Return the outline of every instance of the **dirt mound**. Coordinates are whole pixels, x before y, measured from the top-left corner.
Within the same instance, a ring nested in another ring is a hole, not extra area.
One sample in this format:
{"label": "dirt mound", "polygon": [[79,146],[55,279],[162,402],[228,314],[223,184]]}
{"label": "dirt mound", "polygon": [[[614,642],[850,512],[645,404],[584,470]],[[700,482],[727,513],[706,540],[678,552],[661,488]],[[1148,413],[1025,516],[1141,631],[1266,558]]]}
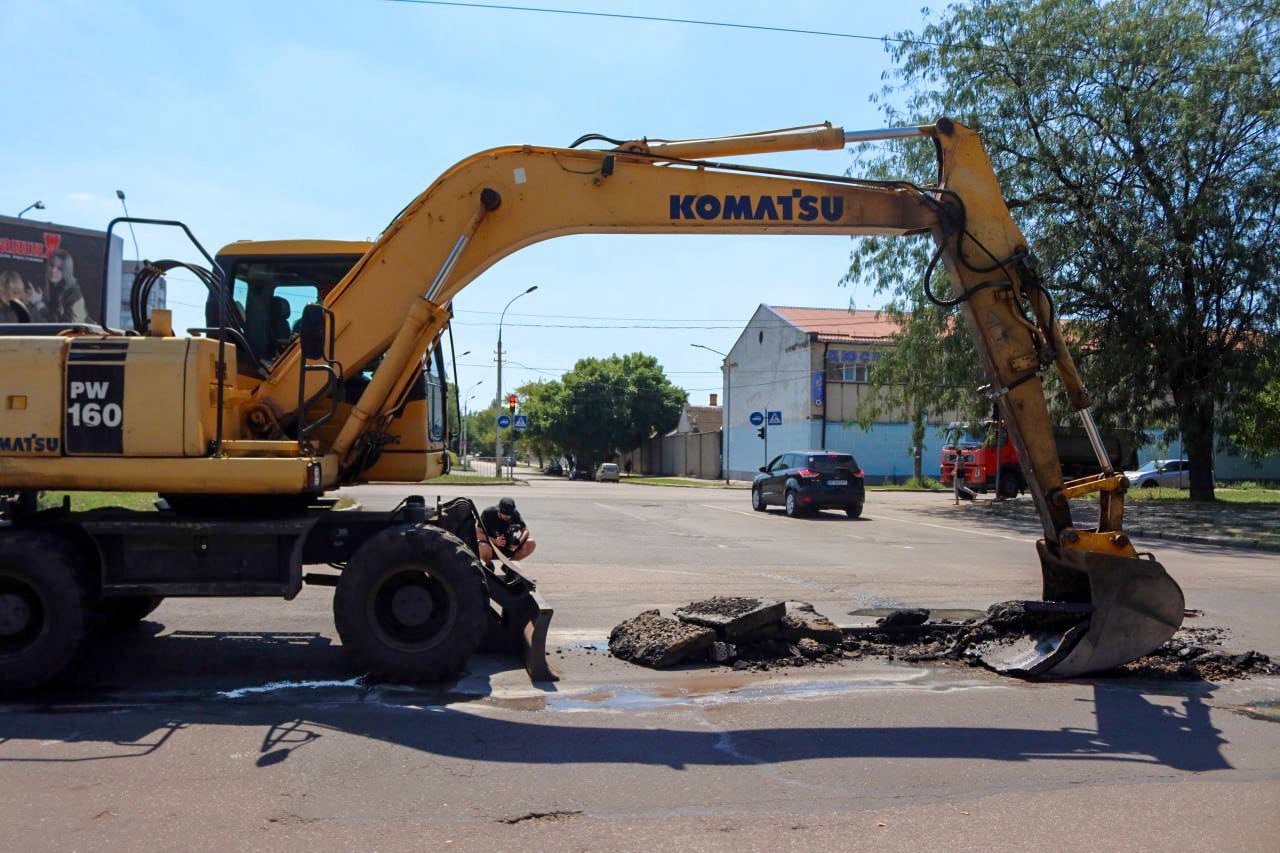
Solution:
{"label": "dirt mound", "polygon": [[[843,660],[873,657],[916,663],[933,661],[981,666],[980,650],[992,643],[1030,633],[1063,631],[1087,618],[1088,606],[1042,602],[1005,602],[993,605],[981,619],[929,621],[930,611],[914,608],[891,612],[872,626],[838,628],[805,602],[770,602],[752,598],[717,597],[676,609],[674,618],[664,618],[654,609],[617,626],[610,636],[610,650],[616,657],[659,669],[686,663],[708,663],[740,669],[763,670],[833,664]],[[1102,676],[1219,681],[1280,674],[1280,665],[1258,652],[1226,649],[1227,630],[1213,627],[1183,627],[1159,650]]]}
{"label": "dirt mound", "polygon": [[1181,628],[1171,640],[1155,652],[1120,668],[1121,673],[1132,676],[1167,679],[1219,681],[1249,678],[1254,675],[1265,676],[1280,675],[1280,665],[1274,662],[1266,655],[1253,650],[1237,651],[1223,647],[1228,632],[1219,628]]}
{"label": "dirt mound", "polygon": [[675,610],[675,619],[663,618],[657,610],[648,611],[615,627],[610,635],[610,651],[616,657],[656,668],[665,668],[684,663],[713,663],[741,669],[766,669],[836,662],[844,656],[841,631],[804,602],[773,602],[752,598],[713,597]]}

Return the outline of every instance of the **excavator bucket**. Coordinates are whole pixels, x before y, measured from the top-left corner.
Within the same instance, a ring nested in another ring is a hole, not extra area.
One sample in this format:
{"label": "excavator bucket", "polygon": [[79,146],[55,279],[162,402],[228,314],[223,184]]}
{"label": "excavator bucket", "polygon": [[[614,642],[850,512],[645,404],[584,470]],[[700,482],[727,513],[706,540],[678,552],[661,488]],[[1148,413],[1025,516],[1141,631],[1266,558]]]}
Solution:
{"label": "excavator bucket", "polygon": [[[986,666],[1003,673],[1033,677],[1067,678],[1108,670],[1150,654],[1172,637],[1183,621],[1185,602],[1182,591],[1157,560],[1077,550],[1066,551],[1062,556],[1052,555],[1041,541],[1039,548],[1045,575],[1046,598],[1061,597],[1077,599],[1075,603],[1045,602],[1041,614],[1053,613],[1038,628],[1028,625],[1016,640],[990,643],[975,651]],[[1077,601],[1087,582],[1088,603]]]}

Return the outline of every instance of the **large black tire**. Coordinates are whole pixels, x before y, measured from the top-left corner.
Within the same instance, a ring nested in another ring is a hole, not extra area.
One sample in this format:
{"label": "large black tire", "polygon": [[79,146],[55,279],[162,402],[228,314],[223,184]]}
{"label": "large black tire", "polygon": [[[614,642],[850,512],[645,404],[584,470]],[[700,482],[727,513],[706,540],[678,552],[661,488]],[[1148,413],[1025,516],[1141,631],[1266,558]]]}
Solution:
{"label": "large black tire", "polygon": [[848,517],[854,519],[858,518],[861,516],[863,509],[863,503],[852,503],[846,506],[845,510]]}
{"label": "large black tire", "polygon": [[86,590],[77,570],[79,559],[73,546],[54,532],[23,531],[0,533],[0,691],[17,691],[37,687],[58,677],[76,660],[83,648],[88,633],[89,615]]}
{"label": "large black tire", "polygon": [[760,486],[753,486],[751,494],[751,504],[753,509],[758,512],[767,512],[767,506],[764,500]]}
{"label": "large black tire", "polygon": [[785,493],[784,504],[786,516],[794,518],[799,517],[804,513],[800,507],[798,499],[794,490],[788,488]]}
{"label": "large black tire", "polygon": [[1022,487],[1022,481],[1021,474],[1015,470],[1001,470],[997,496],[1002,499],[1012,499],[1018,497]]}
{"label": "large black tire", "polygon": [[386,530],[366,542],[353,556],[340,577],[334,597],[335,624],[343,644],[362,668],[379,679],[406,682],[440,681],[459,671],[479,646],[488,624],[488,600],[478,559],[460,539],[437,527]]}
{"label": "large black tire", "polygon": [[126,631],[139,623],[160,606],[165,598],[154,595],[139,595],[135,596],[102,599],[96,606],[98,629],[107,635]]}

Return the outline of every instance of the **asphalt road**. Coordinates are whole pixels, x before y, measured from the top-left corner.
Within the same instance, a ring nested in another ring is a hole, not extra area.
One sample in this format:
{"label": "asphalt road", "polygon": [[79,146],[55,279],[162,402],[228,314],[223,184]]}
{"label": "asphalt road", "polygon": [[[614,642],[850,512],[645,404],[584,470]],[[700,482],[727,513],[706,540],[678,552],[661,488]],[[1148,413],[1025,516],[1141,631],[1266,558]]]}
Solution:
{"label": "asphalt road", "polygon": [[[1280,678],[1223,683],[1146,683],[1114,678],[1046,684],[1019,683],[975,669],[869,661],[766,674],[707,668],[655,673],[611,659],[602,648],[610,627],[646,608],[669,609],[715,593],[803,599],[840,623],[858,623],[868,608],[896,605],[982,609],[994,601],[1038,595],[1033,529],[1001,518],[975,519],[933,494],[872,493],[860,521],[833,512],[807,521],[751,512],[745,491],[583,483],[533,478],[528,486],[467,489],[482,506],[509,492],[516,498],[540,546],[526,566],[557,610],[550,643],[562,681],[537,690],[511,661],[481,657],[459,683],[434,689],[368,687],[353,681],[331,625],[331,589],[309,587],[292,604],[271,600],[168,601],[136,632],[99,647],[64,688],[0,707],[0,832],[13,849],[101,849],[139,845],[185,849],[783,849],[838,844],[843,848],[1273,850],[1280,823]],[[1194,623],[1229,628],[1233,645],[1280,656],[1280,568],[1274,555],[1157,541],[1138,542],[1156,552],[1202,615]],[[398,502],[405,488],[369,486],[351,492],[373,509]]]}

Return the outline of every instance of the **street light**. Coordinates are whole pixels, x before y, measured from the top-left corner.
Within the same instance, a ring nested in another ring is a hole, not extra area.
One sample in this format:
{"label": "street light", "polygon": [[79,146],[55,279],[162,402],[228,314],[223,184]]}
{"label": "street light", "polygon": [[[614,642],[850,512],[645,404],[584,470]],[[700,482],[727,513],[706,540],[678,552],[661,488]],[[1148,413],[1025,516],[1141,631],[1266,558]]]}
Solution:
{"label": "street light", "polygon": [[724,474],[726,486],[730,483],[730,447],[731,425],[730,417],[731,385],[731,379],[729,375],[730,365],[727,354],[704,345],[694,343],[690,346],[712,352],[723,357],[722,367],[725,377],[725,408],[723,421],[724,437]]}
{"label": "street light", "polygon": [[470,470],[466,463],[469,447],[467,436],[467,426],[469,411],[469,402],[475,396],[472,392],[485,380],[481,379],[474,383],[467,390],[463,396],[462,408],[464,413],[462,419],[462,459],[464,469]]}
{"label": "street light", "polygon": [[[503,400],[502,373],[502,327],[507,309],[517,300],[523,296],[533,292],[539,288],[536,284],[509,300],[500,315],[500,320],[498,328],[497,351],[497,392],[495,398],[500,411]],[[495,462],[500,473],[502,462],[502,439],[501,430],[495,427],[496,440],[495,445]]]}
{"label": "street light", "polygon": [[23,209],[17,214],[17,218],[21,218],[25,213],[32,209],[43,210],[45,209],[45,205],[42,200],[37,200]]}

